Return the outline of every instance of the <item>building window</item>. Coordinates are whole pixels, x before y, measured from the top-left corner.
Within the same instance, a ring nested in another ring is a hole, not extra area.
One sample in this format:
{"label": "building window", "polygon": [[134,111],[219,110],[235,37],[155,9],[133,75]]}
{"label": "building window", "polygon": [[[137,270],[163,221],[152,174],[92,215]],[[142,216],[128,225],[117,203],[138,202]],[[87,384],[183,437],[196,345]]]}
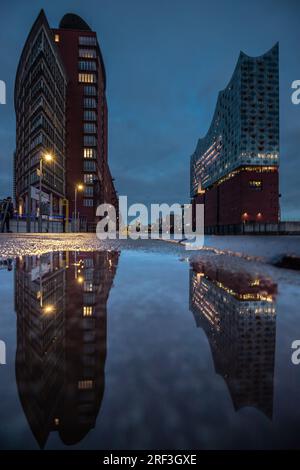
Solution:
{"label": "building window", "polygon": [[60,38],[59,34],[55,34],[54,39],[55,42],[58,43],[60,42]]}
{"label": "building window", "polygon": [[87,121],[95,121],[97,120],[97,116],[95,111],[84,111],[84,120]]}
{"label": "building window", "polygon": [[91,305],[96,303],[96,298],[95,293],[83,293],[83,302],[86,304]]}
{"label": "building window", "polygon": [[93,283],[89,282],[84,282],[84,292],[93,292]]}
{"label": "building window", "polygon": [[89,197],[93,197],[93,186],[86,186],[84,190],[84,195]]}
{"label": "building window", "polygon": [[95,159],[96,157],[96,149],[92,148],[84,148],[84,158],[87,159]]}
{"label": "building window", "polygon": [[262,181],[260,180],[250,180],[249,183],[250,188],[254,190],[262,190]]}
{"label": "building window", "polygon": [[87,133],[93,134],[97,132],[97,128],[95,124],[93,123],[84,123],[84,132]]}
{"label": "building window", "polygon": [[80,83],[96,83],[96,74],[91,74],[79,73],[78,75],[78,79]]}
{"label": "building window", "polygon": [[93,135],[84,135],[84,146],[96,146],[97,144],[97,140],[95,136]]}
{"label": "building window", "polygon": [[91,46],[96,46],[97,44],[96,37],[94,36],[79,36],[79,43],[80,45]]}
{"label": "building window", "polygon": [[87,171],[96,171],[96,165],[94,161],[85,160],[84,163],[84,170]]}
{"label": "building window", "polygon": [[83,306],[83,315],[84,317],[88,317],[93,315],[93,307],[91,306]]}
{"label": "building window", "polygon": [[84,260],[84,264],[85,268],[93,268],[94,266],[94,262],[93,258],[87,258]]}
{"label": "building window", "polygon": [[78,65],[80,70],[91,71],[95,71],[97,67],[96,66],[96,62],[94,61],[79,61]]}
{"label": "building window", "polygon": [[78,389],[81,390],[85,390],[92,389],[93,387],[93,380],[82,380],[78,381]]}
{"label": "building window", "polygon": [[83,202],[85,207],[93,207],[93,199],[84,199]]}
{"label": "building window", "polygon": [[96,108],[96,99],[94,98],[84,98],[84,107],[87,108]]}
{"label": "building window", "polygon": [[93,184],[94,182],[95,175],[93,174],[84,174],[84,183],[87,184]]}
{"label": "building window", "polygon": [[79,57],[84,58],[95,58],[97,57],[95,49],[79,49]]}
{"label": "building window", "polygon": [[88,85],[84,86],[84,94],[88,96],[95,96],[96,94],[96,87],[92,85]]}

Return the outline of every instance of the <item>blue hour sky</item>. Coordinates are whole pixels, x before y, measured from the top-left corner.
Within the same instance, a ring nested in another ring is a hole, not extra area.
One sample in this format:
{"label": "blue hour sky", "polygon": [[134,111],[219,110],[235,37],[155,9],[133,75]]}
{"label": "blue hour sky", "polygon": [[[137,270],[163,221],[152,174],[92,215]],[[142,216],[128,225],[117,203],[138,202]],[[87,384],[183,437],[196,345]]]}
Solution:
{"label": "blue hour sky", "polygon": [[44,9],[51,27],[57,27],[62,16],[69,12],[78,14],[97,32],[105,63],[107,75],[107,95],[109,111],[109,161],[119,194],[129,196],[129,202],[181,202],[189,202],[189,160],[199,138],[208,130],[213,114],[218,92],[226,86],[233,72],[240,50],[254,56],[263,54],[278,41],[280,45],[280,117],[281,161],[280,175],[282,215],[286,219],[300,219],[300,186],[299,182],[300,168],[300,107],[291,103],[291,83],[300,77],[300,56],[299,0],[293,0],[130,0],[43,0],[2,0],[0,6],[0,79],[6,81],[8,90],[7,106],[0,106],[0,198],[12,193],[12,161],[15,144],[15,122],[13,102],[13,87],[18,60],[27,35],[40,9]]}

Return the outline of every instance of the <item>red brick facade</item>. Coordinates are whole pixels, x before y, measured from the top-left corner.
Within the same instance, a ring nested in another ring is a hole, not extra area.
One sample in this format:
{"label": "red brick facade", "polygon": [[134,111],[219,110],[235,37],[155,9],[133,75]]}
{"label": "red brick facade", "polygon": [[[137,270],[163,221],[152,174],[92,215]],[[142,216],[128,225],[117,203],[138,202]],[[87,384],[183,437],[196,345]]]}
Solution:
{"label": "red brick facade", "polygon": [[205,227],[213,227],[255,222],[266,223],[277,223],[279,220],[279,196],[278,167],[273,167],[268,169],[264,167],[258,167],[248,168],[242,168],[235,172],[232,177],[229,177],[207,189],[204,195],[199,195],[194,198],[194,202],[200,204],[205,204]]}
{"label": "red brick facade", "polygon": [[[66,196],[69,201],[70,215],[74,214],[75,186],[83,183],[86,191],[88,185],[93,192],[93,196],[77,191],[77,210],[80,214],[80,218],[88,223],[92,223],[96,221],[95,215],[97,206],[104,202],[110,203],[117,207],[117,197],[110,171],[108,164],[108,112],[105,92],[106,82],[104,65],[95,32],[88,30],[62,28],[53,30],[55,40],[65,67],[67,76],[66,137]],[[84,158],[84,148],[93,146],[84,143],[84,124],[95,124],[84,116],[84,112],[88,111],[88,107],[84,105],[85,99],[90,98],[84,92],[85,86],[96,86],[97,91],[95,96],[90,97],[96,100],[98,106],[90,111],[96,111],[97,117],[96,123],[97,130],[95,134],[97,159],[90,159]],[[96,51],[96,57],[87,58],[89,62],[95,63],[95,69],[89,70],[80,70],[78,62],[87,60],[80,57],[79,49]],[[78,74],[95,74],[97,78],[96,83],[86,82],[80,82]],[[79,37],[94,37],[96,41],[94,46],[80,45]],[[95,170],[87,170],[83,165],[94,162],[96,166]],[[93,174],[94,182],[87,183],[84,176],[89,173]],[[83,201],[88,198],[93,200],[93,206],[87,207]]]}

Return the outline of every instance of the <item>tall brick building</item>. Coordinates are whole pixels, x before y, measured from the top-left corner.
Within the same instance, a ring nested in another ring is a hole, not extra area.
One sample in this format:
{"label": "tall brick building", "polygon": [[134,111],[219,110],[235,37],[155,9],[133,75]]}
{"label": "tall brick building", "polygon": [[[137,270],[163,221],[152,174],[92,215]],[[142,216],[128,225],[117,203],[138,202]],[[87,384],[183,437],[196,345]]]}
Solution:
{"label": "tall brick building", "polygon": [[53,30],[54,40],[59,50],[68,78],[66,109],[66,170],[67,178],[66,191],[70,204],[71,214],[74,210],[75,187],[79,184],[84,184],[84,190],[83,194],[78,193],[77,209],[83,225],[94,222],[96,207],[102,202],[106,202],[116,204],[116,194],[108,164],[108,114],[106,96],[106,76],[104,64],[96,33],[79,16],[72,14],[66,14],[62,19],[58,29]]}
{"label": "tall brick building", "polygon": [[62,201],[66,194],[65,154],[66,156],[65,139],[66,122],[65,124],[66,92],[67,81],[64,67],[53,40],[53,36],[46,17],[42,10],[33,25],[25,43],[18,66],[15,83],[16,141],[16,150],[14,160],[14,168],[15,194],[17,206],[20,215],[25,214],[32,217],[38,211],[39,199],[38,195],[39,181],[38,171],[41,160],[45,154],[50,153],[56,157],[52,162],[44,166],[42,192],[42,203],[48,206],[50,215],[57,214],[62,215]]}
{"label": "tall brick building", "polygon": [[75,189],[79,184],[84,186],[83,192],[77,192],[77,215],[80,219],[82,230],[91,230],[95,228],[97,206],[104,202],[110,203],[117,207],[117,197],[108,163],[108,114],[106,98],[106,77],[104,64],[96,34],[79,16],[72,14],[65,15],[61,21],[58,29],[50,29],[45,14],[42,9],[31,30],[23,50],[17,72],[15,90],[15,105],[17,121],[17,141],[15,162],[16,200],[20,213],[35,216],[38,210],[39,178],[37,170],[41,159],[45,155],[50,153],[53,157],[53,162],[44,165],[42,188],[42,203],[49,206],[48,214],[62,216],[64,198],[68,200],[71,217],[75,215]]}

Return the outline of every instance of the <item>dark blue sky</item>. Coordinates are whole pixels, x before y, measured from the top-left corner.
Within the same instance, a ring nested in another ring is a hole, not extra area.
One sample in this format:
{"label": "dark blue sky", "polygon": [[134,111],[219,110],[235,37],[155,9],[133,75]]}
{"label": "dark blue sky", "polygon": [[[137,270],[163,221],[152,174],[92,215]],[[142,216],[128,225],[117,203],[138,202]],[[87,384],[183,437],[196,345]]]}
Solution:
{"label": "dark blue sky", "polygon": [[300,151],[300,107],[291,103],[291,82],[300,78],[300,53],[299,0],[148,0],[51,0],[0,0],[0,79],[6,80],[8,88],[8,104],[0,107],[0,198],[12,192],[12,157],[15,144],[15,124],[13,102],[13,84],[18,60],[27,35],[40,9],[44,8],[51,27],[56,27],[64,13],[71,12],[81,15],[98,34],[107,72],[107,94],[109,110],[109,161],[119,194],[128,194],[130,202],[187,202],[189,198],[189,160],[199,137],[204,135],[208,129],[215,107],[218,91],[226,86],[233,72],[240,50],[250,55],[261,55],[279,40],[280,46],[281,180],[283,218],[300,218]]}

